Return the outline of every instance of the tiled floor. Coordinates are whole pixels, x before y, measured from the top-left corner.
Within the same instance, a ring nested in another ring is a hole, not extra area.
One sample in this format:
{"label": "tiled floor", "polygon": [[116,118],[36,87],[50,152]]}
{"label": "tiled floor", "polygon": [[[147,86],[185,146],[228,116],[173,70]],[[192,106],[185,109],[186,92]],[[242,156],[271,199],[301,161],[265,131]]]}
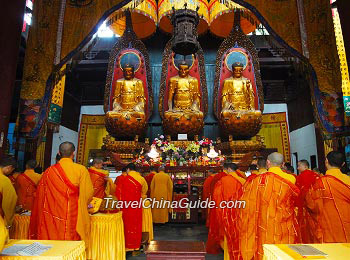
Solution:
{"label": "tiled floor", "polygon": [[[202,241],[206,242],[208,233],[205,225],[185,224],[168,224],[170,223],[160,226],[154,226],[154,240],[159,240],[192,241]],[[212,260],[220,260],[224,259],[223,254],[218,255],[207,255],[205,259]],[[146,259],[145,253],[143,253],[136,257],[128,256],[127,259],[133,260]]]}

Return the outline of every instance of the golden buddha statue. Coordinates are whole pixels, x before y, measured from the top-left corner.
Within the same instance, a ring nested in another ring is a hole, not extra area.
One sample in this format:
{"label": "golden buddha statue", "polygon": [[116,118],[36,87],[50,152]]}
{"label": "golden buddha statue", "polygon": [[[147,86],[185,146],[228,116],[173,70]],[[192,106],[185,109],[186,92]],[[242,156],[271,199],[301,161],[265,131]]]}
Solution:
{"label": "golden buddha statue", "polygon": [[145,128],[146,124],[145,106],[146,102],[144,91],[144,86],[143,82],[135,77],[133,65],[127,64],[123,66],[123,78],[116,80],[115,89],[113,99],[113,110],[106,113],[106,128],[111,135],[118,136],[133,136],[142,134]]}
{"label": "golden buddha statue", "polygon": [[113,102],[113,110],[108,112],[109,115],[115,115],[122,114],[126,117],[133,116],[139,117],[141,118],[145,116],[144,107],[145,103],[145,99],[143,83],[142,81],[134,77],[134,68],[132,65],[126,64],[123,69],[124,78],[117,80],[114,93]]}
{"label": "golden buddha statue", "polygon": [[242,76],[244,67],[242,63],[238,62],[232,63],[232,77],[225,79],[223,83],[222,94],[220,120],[221,125],[224,131],[232,136],[241,137],[251,137],[257,134],[261,126],[261,111],[255,109],[255,94],[250,80]]}
{"label": "golden buddha statue", "polygon": [[178,75],[170,78],[169,82],[168,111],[164,111],[164,125],[168,133],[173,134],[183,133],[192,134],[198,133],[203,128],[204,122],[203,120],[204,116],[201,110],[201,95],[199,85],[197,78],[189,76],[189,66],[184,60],[179,64],[178,71]]}

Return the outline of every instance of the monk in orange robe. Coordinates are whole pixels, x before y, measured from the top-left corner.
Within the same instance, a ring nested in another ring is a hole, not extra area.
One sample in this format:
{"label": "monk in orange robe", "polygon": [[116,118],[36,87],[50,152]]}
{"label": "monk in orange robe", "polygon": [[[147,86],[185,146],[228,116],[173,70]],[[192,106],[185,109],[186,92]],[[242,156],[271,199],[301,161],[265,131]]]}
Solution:
{"label": "monk in orange robe", "polygon": [[295,200],[299,194],[299,190],[295,184],[295,177],[282,171],[283,160],[283,155],[279,153],[273,153],[269,155],[267,161],[268,173],[260,174],[246,182],[243,187],[243,193],[240,200],[245,201],[245,208],[240,209],[237,226],[239,229],[239,247],[240,255],[244,260],[259,259],[263,259],[263,244],[293,244],[299,242],[299,237],[298,226],[295,211]]}
{"label": "monk in orange robe", "polygon": [[94,190],[88,171],[84,166],[77,164],[73,162],[75,148],[73,143],[69,142],[62,142],[59,147],[59,152],[62,157],[58,163],[48,168],[44,173],[38,185],[35,199],[31,215],[29,231],[30,239],[47,240],[83,240],[88,244],[90,229],[90,217],[88,211],[88,205],[92,198]]}
{"label": "monk in orange robe", "polygon": [[115,181],[114,182],[114,183],[117,187],[119,181],[125,177],[126,175],[127,177],[127,172],[125,171],[127,171],[126,167],[123,167],[121,171],[122,171],[122,174],[116,177]]}
{"label": "monk in orange robe", "polygon": [[40,181],[42,175],[35,173],[34,169],[37,165],[37,162],[34,160],[29,160],[26,164],[26,168],[25,172],[19,175],[16,179],[15,187],[18,197],[17,205],[19,205],[22,209],[31,211],[33,204],[38,182]]}
{"label": "monk in orange robe", "polygon": [[88,169],[90,176],[94,189],[94,193],[93,195],[94,197],[103,199],[106,196],[113,194],[115,194],[115,185],[111,179],[109,177],[109,172],[105,170],[103,170],[103,160],[99,158],[95,158],[93,161],[93,166]]}
{"label": "monk in orange robe", "polygon": [[[119,178],[116,184],[116,196],[118,200],[124,203],[130,203],[135,202],[139,203],[140,199],[143,198],[143,199],[147,197],[147,192],[148,188],[146,180],[136,171],[136,167],[132,162],[126,166],[127,175]],[[126,251],[139,250],[141,242],[142,234],[142,205],[139,207],[125,207],[121,208],[124,226],[125,243]]]}
{"label": "monk in orange robe", "polygon": [[298,170],[300,173],[296,178],[296,186],[300,189],[300,193],[299,197],[297,201],[298,211],[297,217],[300,228],[301,234],[301,238],[303,243],[312,243],[313,239],[312,240],[312,235],[310,231],[310,224],[308,221],[308,213],[305,207],[305,197],[309,189],[315,182],[318,174],[309,169],[309,164],[307,160],[300,160],[298,163]]}
{"label": "monk in orange robe", "polygon": [[151,189],[151,185],[153,178],[157,172],[156,173],[156,168],[153,166],[151,166],[150,169],[150,173],[146,176],[144,177],[148,185],[147,197],[150,197]]}
{"label": "monk in orange robe", "polygon": [[[210,169],[208,172],[208,176],[205,180],[203,184],[202,195],[202,196],[201,200],[204,201],[208,200],[209,201],[211,196],[210,193],[210,189],[211,183],[213,179],[215,172],[214,170]],[[209,227],[209,220],[208,216],[209,212],[209,208],[205,208],[207,209],[202,209],[203,215],[203,219],[207,220],[206,221],[206,226]]]}
{"label": "monk in orange robe", "polygon": [[327,170],[325,176],[318,176],[316,180],[309,190],[306,196],[306,205],[309,215],[310,230],[312,234],[313,243],[350,243],[350,177],[339,170],[345,163],[345,157],[341,152],[333,151],[326,156],[326,166]]}
{"label": "monk in orange robe", "polygon": [[0,215],[4,218],[5,224],[7,227],[12,225],[17,199],[17,195],[15,190],[10,180],[7,176],[11,174],[14,170],[16,166],[16,162],[12,157],[2,159],[0,162]]}
{"label": "monk in orange robe", "polygon": [[208,238],[207,245],[207,252],[211,254],[216,254],[220,252],[220,248],[224,248],[225,229],[223,224],[224,223],[224,209],[219,207],[227,205],[221,205],[222,203],[227,204],[231,199],[236,200],[241,189],[245,181],[245,179],[239,176],[236,172],[238,168],[236,164],[232,163],[224,163],[224,170],[226,175],[221,178],[215,185],[213,194],[212,195],[212,199],[215,203],[215,207],[210,209],[210,222]]}

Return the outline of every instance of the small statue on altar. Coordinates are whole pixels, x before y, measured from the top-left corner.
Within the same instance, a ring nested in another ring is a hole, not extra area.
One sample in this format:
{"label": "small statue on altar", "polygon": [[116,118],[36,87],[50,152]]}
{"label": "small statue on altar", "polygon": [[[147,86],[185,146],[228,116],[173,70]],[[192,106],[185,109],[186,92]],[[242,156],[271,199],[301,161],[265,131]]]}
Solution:
{"label": "small statue on altar", "polygon": [[192,117],[199,118],[203,118],[203,113],[200,109],[200,100],[201,96],[198,82],[197,78],[189,76],[189,66],[184,60],[179,64],[178,75],[171,78],[170,77],[169,86],[168,107],[168,111],[165,112],[165,117],[178,117],[185,116],[188,120]]}
{"label": "small statue on altar", "polygon": [[[224,117],[230,117],[233,111],[255,111],[255,95],[250,80],[242,76],[243,68],[243,64],[239,62],[232,63],[232,77],[225,79],[223,84],[222,95],[222,106],[221,115]],[[261,113],[260,111],[257,112]]]}
{"label": "small statue on altar", "polygon": [[113,117],[117,117],[122,116],[128,118],[132,117],[141,118],[145,118],[145,110],[144,108],[146,99],[145,98],[143,82],[135,77],[134,72],[134,66],[129,64],[125,64],[123,68],[123,78],[117,80],[114,93],[113,102],[113,110],[108,112],[107,111],[107,116]]}

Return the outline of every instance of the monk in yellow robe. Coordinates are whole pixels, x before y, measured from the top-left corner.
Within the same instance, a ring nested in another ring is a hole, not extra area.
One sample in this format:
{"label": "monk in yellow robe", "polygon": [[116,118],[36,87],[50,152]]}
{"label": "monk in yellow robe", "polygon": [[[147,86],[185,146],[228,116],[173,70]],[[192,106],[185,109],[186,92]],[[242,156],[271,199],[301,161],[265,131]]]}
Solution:
{"label": "monk in yellow robe", "polygon": [[312,243],[350,243],[350,177],[339,170],[345,163],[345,157],[341,152],[333,151],[326,156],[326,166],[327,170],[325,176],[318,176],[315,181],[311,186],[306,196],[306,208],[309,213],[309,227],[313,238]]}
{"label": "monk in yellow robe", "polygon": [[17,195],[15,190],[10,180],[7,176],[11,174],[14,170],[16,166],[16,161],[12,158],[4,158],[0,163],[0,206],[1,204],[0,210],[0,214],[4,219],[6,226],[11,226],[13,221],[17,199]]}
{"label": "monk in yellow robe", "polygon": [[[162,200],[165,201],[169,201],[170,205],[172,200],[173,187],[173,183],[169,175],[164,172],[166,167],[162,166],[160,168],[159,166],[159,171],[153,178],[151,185],[151,192],[150,197],[155,200],[161,202]],[[170,208],[164,207],[158,207],[156,208],[152,208],[152,212],[153,222],[156,223],[167,223],[169,219],[168,220],[169,216]]]}
{"label": "monk in yellow robe", "polygon": [[8,231],[6,227],[5,222],[2,216],[0,216],[0,254],[4,246],[5,245],[8,238]]}
{"label": "monk in yellow robe", "polygon": [[92,183],[94,188],[94,192],[93,196],[97,198],[101,198],[102,199],[106,196],[110,195],[115,194],[115,185],[112,180],[112,179],[109,178],[109,172],[105,170],[103,170],[103,160],[99,158],[95,158],[93,161],[93,166],[88,169]]}
{"label": "monk in yellow robe", "polygon": [[[132,162],[126,166],[127,175],[123,176],[118,176],[120,177],[116,183],[116,196],[118,200],[123,201],[123,203],[128,203],[139,202],[141,198],[144,199],[147,197],[147,193],[148,187],[146,180],[142,177],[140,173],[136,171],[136,167]],[[127,251],[139,250],[141,244],[142,232],[142,206],[138,207],[125,207],[121,208],[124,226],[125,246]]]}
{"label": "monk in yellow robe", "polygon": [[299,190],[295,184],[295,177],[282,171],[282,167],[284,159],[282,154],[278,153],[273,153],[268,156],[267,161],[268,172],[256,176],[245,183],[243,187],[243,193],[240,200],[245,201],[245,208],[239,210],[238,224],[239,230],[239,245],[240,255],[244,260],[259,259],[263,259],[263,244],[293,244],[299,242],[299,229],[296,218],[295,207],[295,201],[299,194]]}
{"label": "monk in yellow robe", "polygon": [[37,162],[34,160],[29,160],[26,164],[26,169],[24,173],[19,175],[16,179],[15,187],[18,197],[17,205],[19,205],[22,209],[31,211],[34,200],[34,199],[38,182],[40,181],[42,175],[35,173],[34,169],[37,165]]}
{"label": "monk in yellow robe", "polygon": [[38,185],[35,200],[32,211],[29,231],[30,239],[47,240],[83,240],[88,244],[90,232],[90,217],[88,211],[88,205],[92,198],[94,190],[88,171],[84,166],[73,162],[75,148],[73,143],[69,142],[62,142],[59,147],[59,152],[62,157],[58,163],[48,168],[44,173]]}
{"label": "monk in yellow robe", "polygon": [[212,199],[215,203],[215,207],[210,209],[210,222],[208,238],[207,245],[207,252],[211,254],[216,254],[220,252],[220,248],[224,248],[225,229],[223,223],[225,223],[224,210],[225,209],[220,206],[225,207],[230,200],[237,200],[245,180],[244,178],[240,177],[237,173],[238,166],[233,163],[224,163],[224,171],[226,175],[219,179],[215,185],[213,194],[212,195]]}

